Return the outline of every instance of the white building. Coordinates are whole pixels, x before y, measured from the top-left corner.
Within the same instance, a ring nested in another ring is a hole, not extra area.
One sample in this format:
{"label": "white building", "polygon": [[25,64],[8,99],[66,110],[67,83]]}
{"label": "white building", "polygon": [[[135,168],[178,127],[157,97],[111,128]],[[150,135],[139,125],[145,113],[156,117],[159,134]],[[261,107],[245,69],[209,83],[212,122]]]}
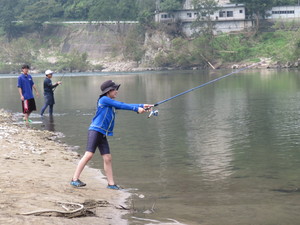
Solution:
{"label": "white building", "polygon": [[[224,32],[225,33],[233,31],[240,31],[252,27],[252,21],[246,19],[245,12],[245,8],[243,4],[227,4],[229,3],[218,6],[219,9],[209,16],[214,23],[215,27],[215,33],[220,33]],[[182,25],[182,31],[185,35],[190,36],[194,33],[200,30],[191,28],[193,23],[199,16],[197,11],[194,8],[191,0],[186,0],[183,5],[183,9],[178,11],[170,12],[157,12],[155,16],[155,21],[162,23],[169,23],[180,22]],[[225,0],[221,2],[223,3],[229,2]],[[205,20],[205,17],[202,18]]]}
{"label": "white building", "polygon": [[297,6],[277,6],[272,8],[271,10],[267,11],[267,19],[276,20],[280,19],[295,20],[300,20],[300,7],[299,5]]}

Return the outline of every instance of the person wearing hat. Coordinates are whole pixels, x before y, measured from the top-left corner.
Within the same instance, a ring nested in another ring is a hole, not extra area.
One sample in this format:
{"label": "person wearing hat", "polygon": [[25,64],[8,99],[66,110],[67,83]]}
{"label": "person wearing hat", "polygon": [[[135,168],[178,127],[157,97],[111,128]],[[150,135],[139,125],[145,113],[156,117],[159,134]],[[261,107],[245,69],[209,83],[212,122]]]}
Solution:
{"label": "person wearing hat", "polygon": [[97,148],[99,149],[102,156],[104,165],[104,169],[107,179],[108,183],[107,188],[117,190],[121,189],[114,181],[113,177],[112,164],[112,159],[109,146],[107,139],[107,136],[113,136],[113,132],[115,117],[115,110],[129,110],[134,111],[140,114],[145,112],[149,110],[154,105],[144,104],[129,104],[117,101],[115,99],[117,96],[120,85],[111,80],[106,80],[101,86],[101,93],[97,102],[97,110],[95,115],[89,127],[87,144],[86,151],[84,155],[78,164],[70,184],[75,187],[82,187],[86,185],[85,183],[79,180],[80,175],[83,170],[85,166],[93,156]]}
{"label": "person wearing hat", "polygon": [[24,115],[24,121],[27,123],[32,122],[29,118],[31,112],[36,110],[36,106],[34,96],[32,92],[32,88],[34,89],[37,97],[39,96],[39,94],[36,87],[30,74],[28,74],[30,67],[26,64],[22,66],[22,73],[18,78],[18,83],[17,85],[20,96],[22,103],[22,108]]}
{"label": "person wearing hat", "polygon": [[53,71],[49,70],[46,70],[45,73],[46,77],[44,81],[44,97],[45,103],[41,110],[40,115],[43,116],[44,112],[49,105],[49,115],[52,116],[53,114],[53,107],[55,103],[54,96],[53,88],[56,88],[60,83],[61,85],[61,81],[56,82],[53,86],[52,83],[51,79],[53,75]]}

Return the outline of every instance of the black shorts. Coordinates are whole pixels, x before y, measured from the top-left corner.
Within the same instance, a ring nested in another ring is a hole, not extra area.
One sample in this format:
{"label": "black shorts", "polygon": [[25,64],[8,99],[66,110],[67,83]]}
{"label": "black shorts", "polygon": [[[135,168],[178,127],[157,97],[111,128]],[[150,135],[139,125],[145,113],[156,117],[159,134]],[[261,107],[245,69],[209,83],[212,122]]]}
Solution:
{"label": "black shorts", "polygon": [[24,114],[28,113],[32,113],[31,112],[36,110],[36,106],[34,98],[33,98],[31,99],[30,99],[22,101],[22,109]]}
{"label": "black shorts", "polygon": [[99,150],[101,154],[101,155],[108,154],[110,154],[110,150],[109,145],[107,140],[106,135],[103,134],[99,132],[93,130],[89,130],[88,133],[88,137],[86,151],[90,152],[95,153],[97,146]]}

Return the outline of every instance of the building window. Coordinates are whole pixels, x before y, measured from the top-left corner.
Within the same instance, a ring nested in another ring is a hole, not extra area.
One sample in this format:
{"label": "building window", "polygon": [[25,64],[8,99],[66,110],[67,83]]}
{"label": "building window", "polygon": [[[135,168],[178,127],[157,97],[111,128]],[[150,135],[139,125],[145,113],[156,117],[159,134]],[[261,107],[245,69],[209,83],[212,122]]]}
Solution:
{"label": "building window", "polygon": [[187,13],[188,18],[189,17],[192,17],[192,13]]}
{"label": "building window", "polygon": [[161,17],[162,19],[166,19],[170,17],[169,16],[168,14],[162,14]]}
{"label": "building window", "polygon": [[225,11],[219,11],[219,17],[225,17]]}
{"label": "building window", "polygon": [[272,14],[295,14],[295,11],[293,10],[288,10],[284,11],[272,11]]}
{"label": "building window", "polygon": [[233,17],[233,11],[227,11],[227,17]]}
{"label": "building window", "polygon": [[243,13],[243,10],[239,10],[240,13]]}

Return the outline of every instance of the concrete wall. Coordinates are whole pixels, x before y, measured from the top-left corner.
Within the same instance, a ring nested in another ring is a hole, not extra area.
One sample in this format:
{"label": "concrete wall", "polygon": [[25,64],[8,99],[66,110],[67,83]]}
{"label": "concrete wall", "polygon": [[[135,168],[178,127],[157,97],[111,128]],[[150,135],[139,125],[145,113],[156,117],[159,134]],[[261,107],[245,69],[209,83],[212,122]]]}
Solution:
{"label": "concrete wall", "polygon": [[[252,21],[248,20],[242,20],[238,21],[224,21],[216,23],[215,28],[215,34],[225,33],[239,31],[252,27]],[[186,36],[190,36],[194,33],[197,32],[199,32],[199,29],[197,29],[191,28],[192,23],[184,23],[182,30],[183,32]]]}
{"label": "concrete wall", "polygon": [[114,54],[122,54],[121,50],[123,45],[122,41],[123,41],[127,34],[130,31],[138,25],[136,24],[82,24],[58,25],[48,24],[45,28],[42,35],[53,40],[58,39],[60,44],[59,46],[61,53],[69,53],[73,51],[77,51],[80,53],[88,53],[89,59],[97,59],[108,56]]}

